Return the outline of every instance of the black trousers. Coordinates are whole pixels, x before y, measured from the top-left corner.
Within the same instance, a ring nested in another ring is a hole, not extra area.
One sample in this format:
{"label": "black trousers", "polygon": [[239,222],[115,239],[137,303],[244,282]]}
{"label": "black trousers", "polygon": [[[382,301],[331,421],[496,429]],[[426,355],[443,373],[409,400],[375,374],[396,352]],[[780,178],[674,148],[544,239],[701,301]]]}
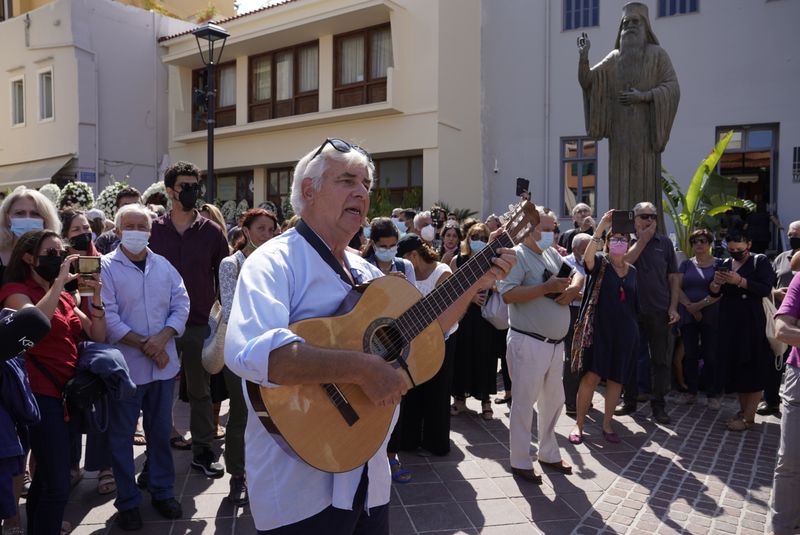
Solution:
{"label": "black trousers", "polygon": [[769,367],[769,371],[765,385],[763,395],[764,401],[771,407],[776,407],[780,406],[781,402],[779,391],[782,381],[786,363],[786,361],[791,350],[790,346],[783,356],[781,368],[777,370],[773,362]]}
{"label": "black trousers", "polygon": [[316,535],[320,534],[333,535],[389,535],[389,505],[387,504],[369,509],[369,515],[364,510],[368,484],[367,473],[365,468],[354,498],[353,510],[338,509],[330,506],[313,516],[296,523],[265,531],[259,530],[258,535]]}
{"label": "black trousers", "polygon": [[[640,313],[639,318],[640,343],[649,345],[651,376],[651,406],[664,408],[665,404],[664,398],[671,388],[671,374],[672,354],[674,346],[668,322],[667,312],[660,313]],[[624,386],[624,405],[636,405],[638,395],[636,363],[632,368],[632,375]]]}
{"label": "black trousers", "polygon": [[569,306],[570,314],[570,325],[564,343],[564,355],[563,384],[565,396],[565,407],[573,409],[576,407],[576,399],[580,381],[579,372],[571,372],[571,365],[572,341],[574,334],[574,328],[579,312],[579,306]]}
{"label": "black trousers", "polygon": [[455,352],[455,341],[456,333],[445,342],[445,354],[441,368],[430,380],[408,391],[401,402],[399,418],[386,449],[391,453],[402,451],[414,450],[421,447],[436,455],[446,455],[450,449],[449,433],[450,429],[450,387],[452,383]]}

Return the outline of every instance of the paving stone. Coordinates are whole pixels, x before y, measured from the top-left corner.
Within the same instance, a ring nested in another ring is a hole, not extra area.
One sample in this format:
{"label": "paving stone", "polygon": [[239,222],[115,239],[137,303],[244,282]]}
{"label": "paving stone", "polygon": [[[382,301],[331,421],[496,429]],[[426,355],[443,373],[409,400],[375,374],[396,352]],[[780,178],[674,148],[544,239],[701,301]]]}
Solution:
{"label": "paving stone", "polygon": [[427,531],[443,530],[466,529],[473,527],[467,516],[457,504],[453,503],[440,503],[442,504],[419,505],[411,506],[407,507],[408,513],[415,528],[418,532]]}

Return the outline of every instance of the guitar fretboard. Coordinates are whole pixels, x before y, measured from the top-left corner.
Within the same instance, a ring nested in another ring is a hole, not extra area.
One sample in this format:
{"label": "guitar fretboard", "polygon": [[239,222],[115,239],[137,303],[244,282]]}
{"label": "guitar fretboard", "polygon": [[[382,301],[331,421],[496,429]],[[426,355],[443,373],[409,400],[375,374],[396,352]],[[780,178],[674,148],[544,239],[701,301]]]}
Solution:
{"label": "guitar fretboard", "polygon": [[394,324],[402,336],[404,345],[409,343],[435,320],[473,285],[492,267],[492,258],[497,256],[497,249],[505,247],[510,248],[515,245],[508,233],[504,232],[480,251],[471,255],[468,261],[461,266],[457,271],[429,294],[412,306],[395,320]]}

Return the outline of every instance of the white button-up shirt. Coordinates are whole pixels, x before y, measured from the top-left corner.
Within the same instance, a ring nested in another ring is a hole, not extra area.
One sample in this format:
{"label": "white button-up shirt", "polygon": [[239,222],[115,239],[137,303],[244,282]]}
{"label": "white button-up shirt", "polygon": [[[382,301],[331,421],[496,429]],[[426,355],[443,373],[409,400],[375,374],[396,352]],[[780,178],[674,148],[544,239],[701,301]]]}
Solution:
{"label": "white button-up shirt", "polygon": [[[261,246],[243,263],[232,306],[225,343],[225,362],[231,371],[243,378],[266,387],[276,387],[268,379],[268,362],[272,351],[290,343],[305,341],[287,328],[289,324],[306,318],[330,316],[334,314],[351,288],[328,265],[302,236],[292,229]],[[245,436],[245,459],[251,510],[257,530],[267,530],[298,522],[314,515],[331,505],[350,511],[364,466],[349,472],[334,474],[317,470],[292,454],[285,452],[258,419],[245,392],[248,408],[248,418]],[[390,497],[390,474],[386,451],[387,434],[383,444],[368,462],[369,483],[365,509],[387,504]],[[382,276],[381,271],[354,253],[346,252],[346,262],[363,282]],[[398,415],[396,409],[390,432]]]}
{"label": "white button-up shirt", "polygon": [[174,338],[170,339],[164,348],[170,359],[165,368],[159,369],[153,360],[138,349],[119,342],[130,331],[145,336],[155,335],[167,326],[173,328],[179,337],[183,334],[189,313],[189,297],[179,273],[165,258],[147,249],[146,263],[144,273],[119,248],[101,257],[102,299],[105,306],[108,342],[115,345],[123,353],[129,368],[131,378],[136,385],[142,385],[158,380],[174,379],[180,367]]}

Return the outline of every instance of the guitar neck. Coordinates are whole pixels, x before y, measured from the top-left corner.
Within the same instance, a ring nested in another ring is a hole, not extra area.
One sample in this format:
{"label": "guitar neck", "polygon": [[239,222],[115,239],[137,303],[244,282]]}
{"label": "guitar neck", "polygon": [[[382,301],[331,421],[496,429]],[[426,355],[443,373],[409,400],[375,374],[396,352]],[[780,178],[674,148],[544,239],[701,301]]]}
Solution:
{"label": "guitar neck", "polygon": [[483,276],[492,266],[492,260],[497,254],[497,250],[504,247],[509,248],[515,246],[508,232],[504,232],[480,251],[472,255],[454,274],[439,285],[425,297],[413,305],[405,312],[395,320],[395,324],[407,343],[412,340],[432,323],[448,308]]}

